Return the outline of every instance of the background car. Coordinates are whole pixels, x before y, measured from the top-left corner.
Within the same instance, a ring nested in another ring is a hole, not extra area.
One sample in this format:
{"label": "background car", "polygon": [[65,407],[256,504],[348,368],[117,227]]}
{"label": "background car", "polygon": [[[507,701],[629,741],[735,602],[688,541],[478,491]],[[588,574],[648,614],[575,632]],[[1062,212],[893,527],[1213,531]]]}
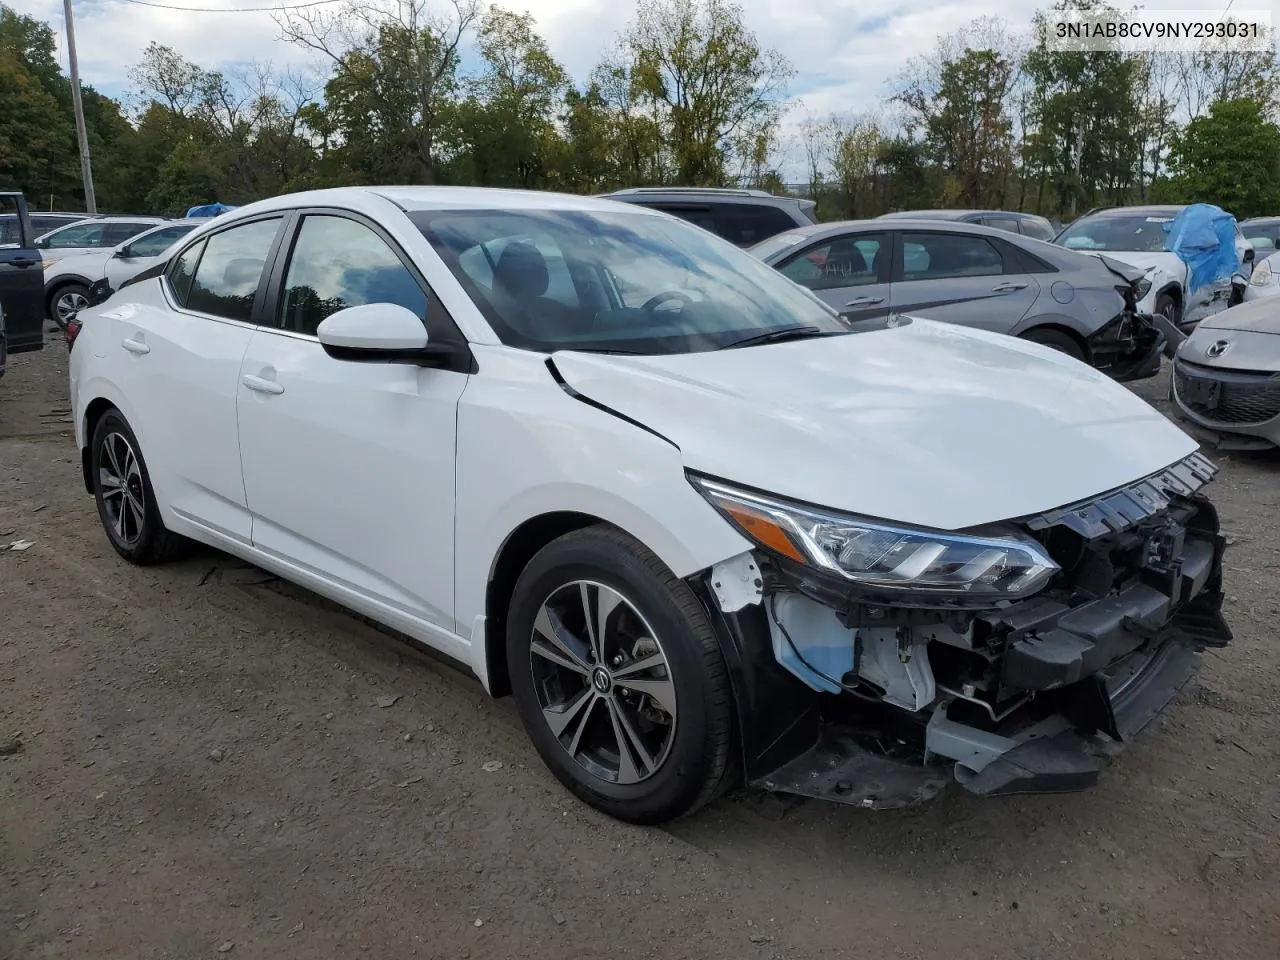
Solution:
{"label": "background car", "polygon": [[29,222],[25,199],[21,192],[0,192],[0,212],[13,217],[18,226],[15,242],[0,249],[0,307],[5,311],[6,351],[11,354],[42,349],[44,344],[44,319],[42,305],[43,274],[41,256],[34,248],[32,232],[28,228]]}
{"label": "background car", "polygon": [[95,282],[104,281],[113,289],[148,267],[173,244],[206,220],[180,220],[163,222],[114,247],[72,252],[45,260],[45,303],[48,316],[64,329],[70,317],[85,306]]}
{"label": "background car", "polygon": [[1260,251],[1258,255],[1259,259],[1255,262],[1249,283],[1243,289],[1242,302],[1248,302],[1280,296],[1280,250],[1267,256]]}
{"label": "background car", "polygon": [[1280,313],[1274,300],[1259,300],[1230,308],[1205,319],[1177,351],[1170,391],[1175,414],[1197,432],[1224,448],[1257,449],[1280,445]]}
{"label": "background car", "polygon": [[1105,208],[1091,211],[1074,221],[1053,240],[1054,244],[1085,253],[1102,253],[1145,270],[1138,308],[1141,312],[1160,314],[1173,324],[1185,328],[1192,327],[1211,304],[1226,306],[1233,300],[1233,287],[1237,287],[1236,298],[1242,295],[1254,254],[1237,224],[1236,237],[1237,259],[1241,272],[1239,281],[1223,280],[1195,294],[1195,302],[1189,302],[1187,264],[1174,253],[1165,249],[1169,226],[1185,206],[1180,205],[1160,205]]}
{"label": "background car", "polygon": [[1090,257],[1001,230],[962,222],[897,218],[823,224],[786,232],[753,247],[750,252],[809,290],[861,330],[884,328],[895,315],[909,314],[1015,336],[1050,346],[1124,380],[1150,376],[1159,371],[1161,336],[1146,318],[1136,314],[1134,283],[1142,273],[1119,262]]}
{"label": "background car", "polygon": [[1240,221],[1239,226],[1244,238],[1253,248],[1256,252],[1256,259],[1260,260],[1276,252],[1280,247],[1280,217],[1255,217]]}
{"label": "background car", "polygon": [[131,239],[140,233],[166,221],[161,217],[104,216],[80,221],[50,231],[39,238],[35,245],[41,251],[47,265],[53,260],[78,253],[114,247]]}
{"label": "background car", "polygon": [[609,199],[660,210],[693,223],[741,247],[748,247],[780,232],[799,226],[807,226],[817,222],[815,201],[774,195],[762,190],[695,188],[629,188],[604,195]]}
{"label": "background car", "polygon": [[[63,226],[94,218],[86,213],[48,212],[31,212],[29,218],[33,237],[37,239],[45,234]],[[0,219],[0,247],[17,243],[17,218],[12,214],[1,214]]]}
{"label": "background car", "polygon": [[977,224],[1007,231],[1044,241],[1051,241],[1058,232],[1047,218],[1030,213],[993,210],[962,210],[934,209],[902,211],[882,215],[879,219],[936,219]]}

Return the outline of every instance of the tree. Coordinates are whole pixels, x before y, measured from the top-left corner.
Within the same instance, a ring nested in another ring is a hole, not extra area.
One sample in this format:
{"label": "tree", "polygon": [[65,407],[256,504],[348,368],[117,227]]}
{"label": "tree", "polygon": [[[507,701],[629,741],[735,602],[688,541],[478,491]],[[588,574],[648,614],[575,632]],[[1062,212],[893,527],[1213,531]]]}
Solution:
{"label": "tree", "polygon": [[[1047,40],[1048,22],[1043,12],[1035,15],[1037,42],[1024,61],[1031,88],[1029,117],[1032,127],[1021,155],[1039,180],[1038,208],[1043,208],[1045,188],[1051,184],[1057,195],[1054,207],[1070,215],[1101,202],[1124,203],[1139,182],[1146,133],[1143,126],[1140,99],[1143,64],[1139,57],[1117,50],[1063,51],[1049,50]],[[1053,9],[1059,13],[1074,11],[1118,17],[1118,11],[1097,0],[1058,0]]]}
{"label": "tree", "polygon": [[434,13],[424,0],[404,0],[393,5],[351,0],[335,14],[316,7],[293,8],[278,19],[284,38],[326,56],[333,72],[325,87],[326,124],[342,142],[343,159],[361,180],[434,183],[441,159],[436,148],[457,89],[457,74],[462,41],[475,24],[480,12],[479,0],[451,0],[451,13]]}
{"label": "tree", "polygon": [[745,144],[754,152],[761,136],[767,137],[777,121],[786,85],[794,71],[780,52],[764,49],[744,23],[741,8],[726,0],[657,0],[641,7],[636,20],[621,36],[622,56],[635,93],[655,107],[668,132],[675,177],[683,185],[719,185],[724,184],[737,146]]}
{"label": "tree", "polygon": [[1191,121],[1182,135],[1176,138],[1171,148],[1170,165],[1175,190],[1187,202],[1197,201],[1215,203],[1240,218],[1274,213],[1280,206],[1280,128],[1266,119],[1261,105],[1251,98],[1215,102],[1210,106],[1208,115]]}

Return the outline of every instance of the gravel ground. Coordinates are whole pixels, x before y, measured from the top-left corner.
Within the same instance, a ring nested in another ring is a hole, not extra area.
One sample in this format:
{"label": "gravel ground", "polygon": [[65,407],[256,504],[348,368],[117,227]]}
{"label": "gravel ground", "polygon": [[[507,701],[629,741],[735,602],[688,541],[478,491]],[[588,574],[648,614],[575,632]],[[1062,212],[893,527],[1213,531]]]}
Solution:
{"label": "gravel ground", "polygon": [[[739,793],[666,830],[622,826],[574,802],[538,763],[509,701],[490,701],[475,681],[302,591],[213,551],[159,570],[130,568],[111,552],[77,474],[61,343],[14,359],[0,389],[0,543],[29,538],[31,549],[0,553],[0,905],[0,958],[168,958],[503,957],[812,958],[849,956],[929,958],[1277,958],[1280,954],[1280,657],[1273,625],[1280,610],[1280,456],[1217,457],[1225,470],[1212,489],[1233,542],[1226,562],[1235,645],[1207,655],[1201,676],[1089,794],[981,801],[954,790],[920,811],[895,815]],[[1168,385],[1164,375],[1136,389],[1161,405]]]}

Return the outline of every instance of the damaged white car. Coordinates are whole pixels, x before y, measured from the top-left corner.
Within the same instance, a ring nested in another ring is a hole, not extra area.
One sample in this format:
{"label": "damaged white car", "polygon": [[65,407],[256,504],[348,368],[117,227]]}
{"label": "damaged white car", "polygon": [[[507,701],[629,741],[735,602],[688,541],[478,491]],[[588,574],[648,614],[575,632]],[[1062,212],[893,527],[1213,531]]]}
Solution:
{"label": "damaged white car", "polygon": [[921,802],[953,780],[979,794],[1083,789],[1194,673],[1202,647],[1224,646],[1219,521],[1201,489],[1216,472],[1188,437],[1110,378],[1047,347],[965,327],[919,321],[856,336],[830,309],[748,254],[674,217],[605,200],[469,188],[347,188],[277,198],[241,208],[194,231],[169,258],[72,322],[71,387],[85,480],[113,548],[131,562],[157,563],[196,539],[248,560],[394,628],[465,665],[493,695],[513,694],[534,745],[556,777],[586,802],[625,820],[656,823],[694,810],[734,782],[875,808]]}

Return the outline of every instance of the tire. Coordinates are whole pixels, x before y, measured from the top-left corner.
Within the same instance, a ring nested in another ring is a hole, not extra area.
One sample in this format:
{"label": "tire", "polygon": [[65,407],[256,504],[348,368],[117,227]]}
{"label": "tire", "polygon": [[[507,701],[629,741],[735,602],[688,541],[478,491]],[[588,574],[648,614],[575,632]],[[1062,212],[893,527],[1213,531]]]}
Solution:
{"label": "tire", "polygon": [[56,288],[49,296],[47,304],[48,317],[62,330],[66,330],[68,320],[78,311],[88,305],[89,287],[77,282],[65,284]]}
{"label": "tire", "polygon": [[1044,345],[1052,348],[1082,362],[1086,360],[1084,352],[1078,342],[1069,335],[1061,331],[1049,328],[1036,328],[1027,331],[1021,335],[1022,339]]}
{"label": "tire", "polygon": [[191,542],[166,530],[160,515],[147,469],[135,436],[123,416],[114,409],[104,414],[94,426],[90,448],[92,485],[99,516],[112,546],[120,556],[134,564],[151,565],[175,559],[186,551]]}
{"label": "tire", "polygon": [[1181,318],[1176,299],[1168,293],[1163,293],[1158,296],[1154,305],[1153,313],[1165,316],[1174,326],[1180,326]]}
{"label": "tire", "polygon": [[[649,550],[616,529],[601,525],[569,533],[542,549],[519,576],[508,612],[506,650],[514,697],[527,732],[546,765],[569,790],[591,806],[618,819],[639,824],[660,823],[691,813],[720,794],[730,783],[733,736],[732,695],[718,640],[696,595]],[[596,633],[603,633],[603,654],[593,646]],[[584,607],[604,629],[588,626]],[[560,627],[556,642],[547,639]]]}

